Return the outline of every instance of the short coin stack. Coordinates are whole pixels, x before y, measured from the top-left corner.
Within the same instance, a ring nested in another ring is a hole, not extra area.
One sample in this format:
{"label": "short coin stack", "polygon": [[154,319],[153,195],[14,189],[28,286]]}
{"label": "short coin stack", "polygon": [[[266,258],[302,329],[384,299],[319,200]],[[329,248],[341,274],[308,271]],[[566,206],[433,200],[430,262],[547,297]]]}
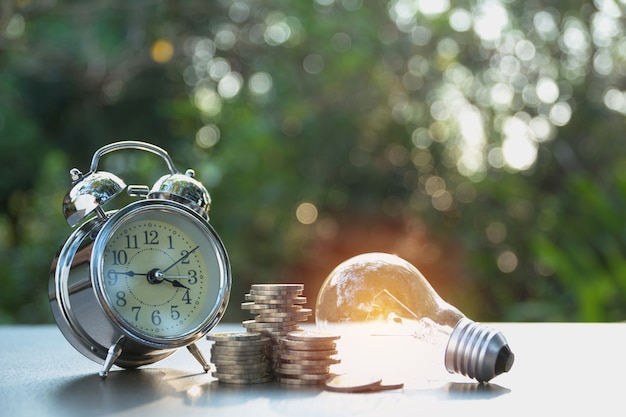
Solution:
{"label": "short coin stack", "polygon": [[267,352],[270,345],[270,339],[260,333],[250,332],[236,332],[232,333],[217,333],[207,335],[207,340],[214,342],[211,348],[211,362],[215,365],[216,371],[211,374],[221,382],[235,384],[251,384],[268,382],[272,380],[272,368],[267,356]]}
{"label": "short coin stack", "polygon": [[250,332],[258,332],[272,339],[272,349],[270,353],[270,360],[273,364],[276,359],[276,350],[280,337],[292,331],[301,329],[298,323],[306,321],[312,313],[311,309],[301,307],[308,300],[302,295],[304,284],[253,284],[249,293],[244,296],[246,301],[241,304],[241,308],[255,315],[254,319],[243,321],[243,326]]}
{"label": "short coin stack", "polygon": [[280,339],[280,347],[277,361],[274,365],[274,373],[280,383],[292,385],[324,385],[329,378],[333,376],[330,372],[330,366],[341,361],[332,356],[337,355],[336,341],[340,336],[324,333],[300,330],[290,332]]}

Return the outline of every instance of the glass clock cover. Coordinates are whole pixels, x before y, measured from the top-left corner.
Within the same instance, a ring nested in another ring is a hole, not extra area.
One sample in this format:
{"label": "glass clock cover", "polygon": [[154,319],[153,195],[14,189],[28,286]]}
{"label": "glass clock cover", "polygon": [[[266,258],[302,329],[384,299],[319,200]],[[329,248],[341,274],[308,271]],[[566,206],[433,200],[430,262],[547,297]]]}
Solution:
{"label": "glass clock cover", "polygon": [[122,209],[102,230],[96,240],[92,257],[94,282],[102,306],[112,319],[136,337],[157,343],[184,344],[204,330],[224,308],[225,292],[230,288],[226,281],[228,264],[224,250],[219,239],[212,229],[195,214],[180,208],[176,203],[146,200]]}

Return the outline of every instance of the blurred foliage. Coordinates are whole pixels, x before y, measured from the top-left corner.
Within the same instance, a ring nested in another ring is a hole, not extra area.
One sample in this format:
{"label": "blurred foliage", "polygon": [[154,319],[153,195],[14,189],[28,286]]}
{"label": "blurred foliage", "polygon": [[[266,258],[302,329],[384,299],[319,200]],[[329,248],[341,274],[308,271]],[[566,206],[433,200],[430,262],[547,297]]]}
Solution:
{"label": "blurred foliage", "polygon": [[[168,150],[180,171],[193,167],[212,195],[211,221],[229,250],[235,281],[227,319],[241,320],[237,306],[252,282],[305,281],[311,308],[324,277],[342,258],[367,250],[394,251],[423,269],[443,297],[476,320],[593,321],[623,320],[626,316],[626,237],[623,212],[626,199],[626,153],[622,140],[626,110],[626,44],[623,3],[612,0],[581,1],[317,0],[122,1],[0,0],[0,282],[0,322],[48,322],[47,277],[52,256],[70,233],[59,208],[70,185],[68,170],[75,166],[86,172],[94,150],[115,140],[130,139],[149,141]],[[101,166],[132,183],[152,184],[166,169],[155,156],[130,152],[107,156]]]}

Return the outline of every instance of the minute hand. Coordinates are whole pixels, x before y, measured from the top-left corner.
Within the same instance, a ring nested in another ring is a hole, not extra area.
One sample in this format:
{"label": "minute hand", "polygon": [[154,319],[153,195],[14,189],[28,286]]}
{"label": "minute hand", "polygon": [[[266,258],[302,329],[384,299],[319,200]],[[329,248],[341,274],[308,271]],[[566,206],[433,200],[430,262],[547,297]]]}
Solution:
{"label": "minute hand", "polygon": [[198,246],[195,247],[195,248],[188,252],[168,267],[161,272],[165,274],[168,270],[169,270],[185,259],[196,250],[200,247]]}

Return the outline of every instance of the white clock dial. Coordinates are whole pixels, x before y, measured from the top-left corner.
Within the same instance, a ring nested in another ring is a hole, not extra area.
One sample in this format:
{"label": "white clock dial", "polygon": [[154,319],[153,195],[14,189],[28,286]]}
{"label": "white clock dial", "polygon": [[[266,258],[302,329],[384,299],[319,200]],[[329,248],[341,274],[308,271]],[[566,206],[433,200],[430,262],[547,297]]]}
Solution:
{"label": "white clock dial", "polygon": [[177,339],[196,332],[220,306],[219,297],[224,265],[220,251],[213,236],[198,225],[195,218],[172,209],[142,209],[121,218],[111,230],[104,248],[99,280],[107,307],[127,327],[143,336],[161,339]]}

